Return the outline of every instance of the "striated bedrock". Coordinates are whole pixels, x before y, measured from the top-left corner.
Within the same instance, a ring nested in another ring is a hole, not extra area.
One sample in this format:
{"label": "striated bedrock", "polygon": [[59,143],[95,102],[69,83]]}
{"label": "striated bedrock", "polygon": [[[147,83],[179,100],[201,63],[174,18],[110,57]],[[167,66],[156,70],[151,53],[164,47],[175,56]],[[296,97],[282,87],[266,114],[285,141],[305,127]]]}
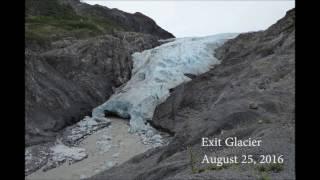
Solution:
{"label": "striated bedrock", "polygon": [[121,32],[111,35],[105,35],[83,40],[77,40],[63,47],[59,47],[43,52],[35,52],[27,48],[25,54],[26,74],[25,72],[26,88],[25,104],[26,114],[26,145],[30,145],[48,141],[53,139],[56,133],[68,125],[71,125],[82,119],[86,115],[90,115],[92,108],[104,102],[113,92],[115,88],[130,79],[132,66],[131,53],[154,47],[159,44],[156,37],[149,35],[139,33],[127,32]]}
{"label": "striated bedrock", "polygon": [[139,52],[133,54],[133,67],[131,79],[113,94],[108,101],[94,109],[92,113],[92,117],[104,117],[106,113],[111,113],[116,114],[121,117],[130,119],[130,132],[147,131],[148,128],[147,121],[152,119],[156,106],[165,101],[170,94],[170,90],[180,84],[192,80],[187,75],[198,75],[207,72],[215,65],[221,63],[214,56],[214,50],[221,45],[227,40],[236,36],[236,34],[220,34],[206,37],[201,37],[179,38],[155,48]]}
{"label": "striated bedrock", "polygon": [[[199,179],[257,179],[261,178],[280,179],[295,179],[295,138],[294,133],[295,119],[295,11],[294,9],[287,12],[286,16],[264,31],[241,34],[235,38],[226,42],[223,46],[216,50],[216,56],[222,63],[208,72],[196,77],[191,81],[174,88],[167,100],[156,108],[152,122],[154,126],[171,132],[174,136],[169,145],[148,151],[133,158],[120,166],[103,172],[91,178],[95,180],[110,179],[120,180],[131,179],[161,180],[166,179],[174,180]],[[200,163],[205,154],[212,157],[223,157],[235,155],[250,154],[257,155],[261,154],[266,155],[270,154],[283,155],[284,159],[284,164],[276,169],[264,171],[252,165],[236,165],[226,166],[220,169],[210,169],[207,164]],[[240,140],[251,138],[261,140],[261,147],[243,147],[239,148],[229,147],[201,147],[201,137],[224,139],[230,137],[235,137]],[[191,149],[196,160],[194,165],[197,169],[204,168],[204,171],[192,172],[190,162],[190,152],[187,147]]]}

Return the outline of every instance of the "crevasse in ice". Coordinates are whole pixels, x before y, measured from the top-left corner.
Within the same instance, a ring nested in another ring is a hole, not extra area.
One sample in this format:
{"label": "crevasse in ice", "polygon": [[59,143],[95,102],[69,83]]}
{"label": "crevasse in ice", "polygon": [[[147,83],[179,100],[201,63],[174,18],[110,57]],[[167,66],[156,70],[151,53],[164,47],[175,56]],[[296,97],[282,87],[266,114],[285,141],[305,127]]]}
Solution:
{"label": "crevasse in ice", "polygon": [[171,42],[162,45],[155,48],[132,54],[133,60],[133,65],[132,76],[130,80],[118,90],[115,94],[111,96],[109,100],[94,109],[92,115],[94,117],[104,117],[106,111],[114,113],[123,118],[130,118],[130,131],[133,132],[148,130],[147,120],[151,120],[156,106],[166,100],[169,95],[169,89],[176,87],[180,84],[192,80],[184,74],[189,74],[198,75],[206,72],[215,65],[221,63],[214,57],[214,50],[221,45],[227,40],[236,36],[236,34],[232,33],[228,34],[221,34],[204,37],[198,37],[178,38]]}

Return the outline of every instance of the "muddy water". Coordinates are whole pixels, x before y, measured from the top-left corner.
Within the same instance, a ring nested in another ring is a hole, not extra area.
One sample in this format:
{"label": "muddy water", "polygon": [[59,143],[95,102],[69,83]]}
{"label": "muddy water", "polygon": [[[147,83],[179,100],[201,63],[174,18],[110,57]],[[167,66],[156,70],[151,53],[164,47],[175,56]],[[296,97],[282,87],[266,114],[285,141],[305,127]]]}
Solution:
{"label": "muddy water", "polygon": [[138,154],[142,153],[152,147],[142,144],[140,137],[136,134],[132,134],[128,132],[129,125],[127,120],[116,118],[110,118],[112,122],[110,126],[99,131],[89,136],[84,140],[83,140],[79,146],[86,149],[88,156],[87,158],[79,162],[70,165],[66,163],[58,167],[45,172],[41,169],[33,173],[26,177],[27,180],[70,180],[77,179],[77,180],[85,178],[90,177],[102,171],[118,165],[128,160],[134,156]]}

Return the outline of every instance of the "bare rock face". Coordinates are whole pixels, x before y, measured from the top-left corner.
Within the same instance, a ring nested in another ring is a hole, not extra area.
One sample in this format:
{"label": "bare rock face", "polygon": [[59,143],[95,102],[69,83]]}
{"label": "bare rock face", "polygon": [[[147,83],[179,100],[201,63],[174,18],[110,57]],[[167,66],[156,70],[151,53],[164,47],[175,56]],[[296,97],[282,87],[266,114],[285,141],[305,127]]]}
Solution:
{"label": "bare rock face", "polygon": [[26,145],[32,145],[53,140],[57,132],[67,126],[75,123],[91,112],[92,108],[102,103],[112,94],[116,87],[127,81],[131,76],[132,63],[131,58],[131,53],[151,48],[159,44],[156,37],[149,35],[139,33],[127,32],[119,32],[111,35],[106,35],[84,40],[67,40],[53,43],[56,48],[44,51],[33,51],[27,47],[26,52],[26,94],[25,98],[26,102],[25,106],[26,112]]}
{"label": "bare rock face", "polygon": [[47,142],[53,140],[58,132],[68,125],[74,124],[90,113],[92,108],[107,100],[116,88],[127,81],[131,76],[132,63],[131,58],[132,53],[155,47],[160,44],[157,40],[171,38],[175,36],[161,28],[150,18],[139,13],[132,14],[98,5],[93,6],[76,0],[26,0],[25,13],[26,17],[25,26],[25,81],[25,102],[26,146]]}
{"label": "bare rock face", "polygon": [[[128,179],[139,179],[158,180],[168,179],[172,180],[193,179],[258,179],[267,176],[271,179],[295,179],[295,138],[294,134],[295,120],[294,112],[295,107],[295,11],[294,9],[287,12],[286,16],[264,31],[241,34],[235,38],[226,42],[223,46],[216,50],[216,56],[223,62],[218,66],[203,75],[195,77],[191,81],[181,85],[172,90],[169,98],[157,107],[153,118],[151,122],[153,126],[171,133],[175,136],[168,146],[157,148],[137,156],[123,164],[101,173],[91,178],[96,180],[109,179],[121,180]],[[256,155],[266,155],[270,154],[283,155],[285,163],[280,167],[264,171],[253,165],[237,165],[225,166],[220,169],[211,169],[205,164],[200,164],[204,154],[211,156],[221,156],[249,154]],[[212,148],[200,148],[201,138],[206,136],[220,138],[235,137],[242,139],[254,138],[262,140],[261,147],[250,147],[234,148],[230,147]],[[192,171],[190,163],[190,148],[195,159],[194,166],[203,171]]]}

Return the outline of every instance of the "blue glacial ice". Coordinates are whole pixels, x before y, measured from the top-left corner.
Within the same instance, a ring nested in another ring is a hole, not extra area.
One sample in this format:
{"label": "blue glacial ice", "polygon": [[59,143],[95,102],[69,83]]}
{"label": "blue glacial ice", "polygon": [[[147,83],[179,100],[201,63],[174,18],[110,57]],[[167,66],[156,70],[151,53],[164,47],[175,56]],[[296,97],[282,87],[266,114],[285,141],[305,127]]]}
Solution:
{"label": "blue glacial ice", "polygon": [[92,116],[100,118],[105,116],[105,111],[114,113],[123,118],[130,118],[130,132],[145,131],[149,128],[149,125],[145,122],[152,119],[156,106],[165,101],[170,94],[169,89],[173,88],[183,83],[192,80],[184,74],[188,74],[198,75],[208,71],[220,62],[214,55],[214,50],[221,45],[227,40],[235,37],[238,34],[232,33],[228,34],[220,34],[204,37],[195,37],[179,38],[152,49],[146,50],[142,52],[137,52],[132,55],[133,59],[133,65],[132,76],[130,80],[115,92],[108,101],[93,109]]}

